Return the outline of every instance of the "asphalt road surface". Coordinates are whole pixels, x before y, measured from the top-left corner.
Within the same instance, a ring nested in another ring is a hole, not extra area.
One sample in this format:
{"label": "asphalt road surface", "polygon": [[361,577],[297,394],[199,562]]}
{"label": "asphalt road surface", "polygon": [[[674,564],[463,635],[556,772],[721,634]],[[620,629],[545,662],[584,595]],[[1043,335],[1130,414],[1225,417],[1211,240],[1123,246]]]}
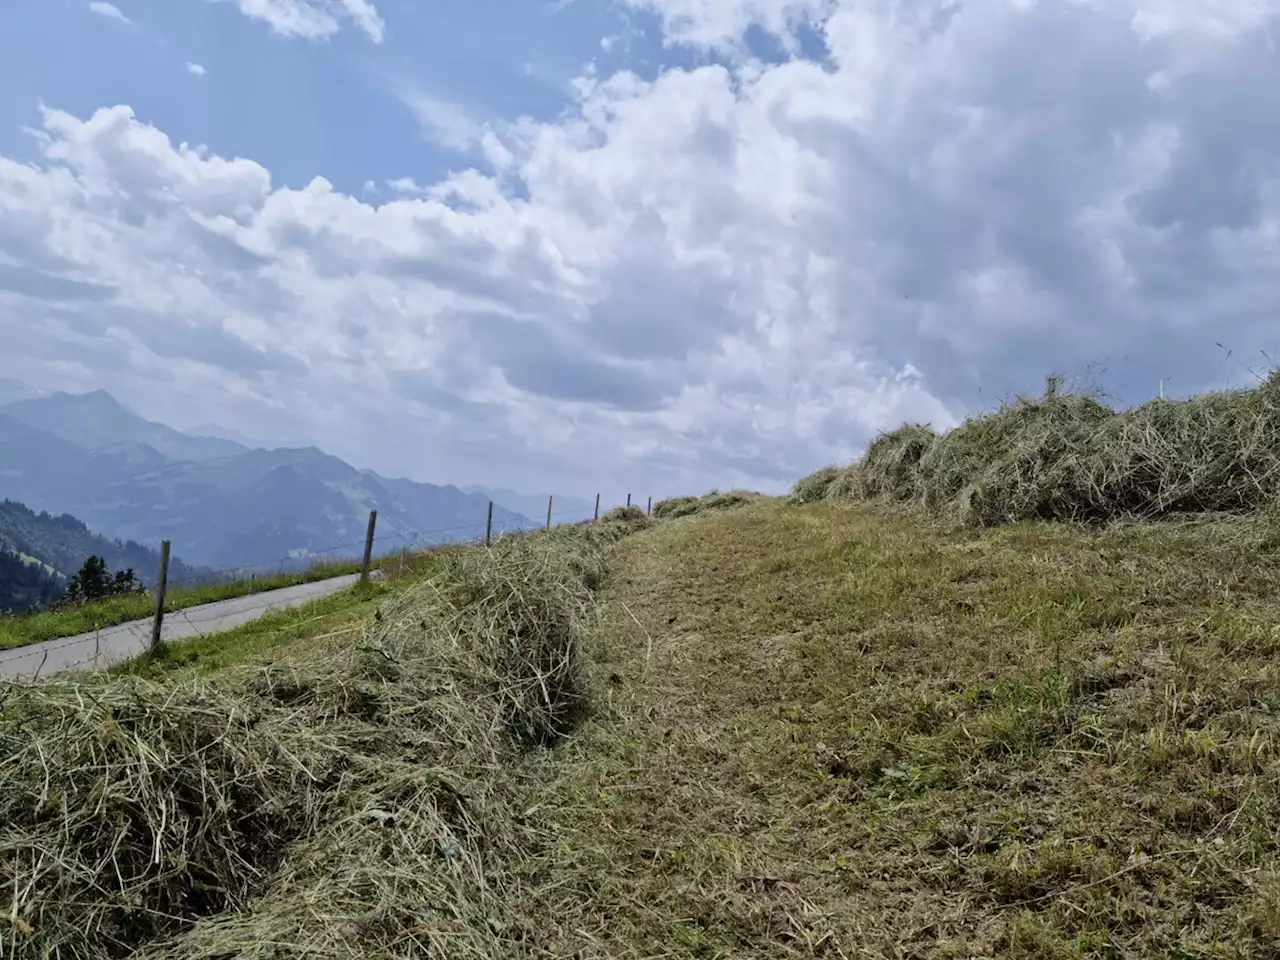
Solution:
{"label": "asphalt road surface", "polygon": [[[0,679],[33,679],[68,669],[100,669],[137,656],[146,650],[150,642],[152,620],[148,618],[88,633],[0,651]],[[309,601],[330,595],[356,583],[358,575],[353,574],[191,607],[165,614],[161,638],[168,642],[225,631],[260,618],[270,611],[299,606]]]}

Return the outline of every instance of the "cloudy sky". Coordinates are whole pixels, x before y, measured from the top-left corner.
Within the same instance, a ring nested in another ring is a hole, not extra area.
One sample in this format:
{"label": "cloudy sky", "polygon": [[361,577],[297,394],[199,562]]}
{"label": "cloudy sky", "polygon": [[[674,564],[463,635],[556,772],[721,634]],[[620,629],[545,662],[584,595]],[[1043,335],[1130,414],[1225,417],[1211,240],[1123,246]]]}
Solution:
{"label": "cloudy sky", "polygon": [[1085,377],[1125,404],[1170,393],[1245,384],[1280,351],[1280,0],[231,0],[8,0],[0,13],[0,372],[47,390],[105,388],[143,414],[183,428],[210,422],[268,444],[316,444],[357,464],[421,479],[583,493],[616,488],[664,494],[738,485],[776,491],[815,467],[852,458],[876,431],[912,419],[943,427],[1061,372]]}

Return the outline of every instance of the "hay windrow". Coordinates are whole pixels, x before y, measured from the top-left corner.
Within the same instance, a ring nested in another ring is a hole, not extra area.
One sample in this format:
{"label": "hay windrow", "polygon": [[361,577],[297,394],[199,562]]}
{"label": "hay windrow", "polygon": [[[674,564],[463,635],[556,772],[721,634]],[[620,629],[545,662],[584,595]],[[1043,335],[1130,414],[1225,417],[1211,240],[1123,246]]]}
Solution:
{"label": "hay windrow", "polygon": [[506,930],[503,908],[523,828],[505,772],[531,744],[545,743],[568,731],[584,701],[580,642],[592,615],[591,586],[603,580],[603,547],[628,531],[624,522],[499,542],[491,550],[459,554],[440,573],[382,608],[355,645],[319,647],[287,664],[227,670],[212,679],[85,675],[35,684],[0,684],[0,956],[19,958],[149,958],[511,956],[518,932]]}
{"label": "hay windrow", "polygon": [[653,518],[663,520],[667,520],[707,513],[717,513],[735,509],[760,499],[760,494],[748,491],[734,490],[725,492],[713,491],[701,497],[690,496],[673,498],[660,501],[653,506]]}
{"label": "hay windrow", "polygon": [[643,510],[634,506],[623,506],[610,509],[601,519],[606,523],[622,527],[628,532],[634,532],[646,528],[650,523],[650,519]]}
{"label": "hay windrow", "polygon": [[888,501],[907,502],[918,499],[922,493],[921,472],[921,461],[938,440],[937,434],[927,425],[909,424],[889,433],[881,434],[870,445],[859,467],[836,479],[830,491],[830,499],[842,499],[851,494],[862,499],[879,499]]}
{"label": "hay windrow", "polygon": [[918,504],[935,513],[975,525],[993,525],[1027,519],[1101,521],[1220,511],[1254,511],[1280,497],[1280,373],[1275,373],[1255,389],[1203,395],[1184,400],[1156,400],[1119,414],[1088,396],[1059,395],[1037,400],[1020,400],[990,414],[972,418],[946,434],[936,435],[927,427],[910,425],[877,438],[860,461],[826,479],[826,500],[879,500]]}
{"label": "hay windrow", "polygon": [[807,503],[818,502],[824,498],[828,489],[840,473],[840,469],[834,466],[827,466],[820,469],[796,482],[789,494],[787,502],[793,505],[802,505]]}

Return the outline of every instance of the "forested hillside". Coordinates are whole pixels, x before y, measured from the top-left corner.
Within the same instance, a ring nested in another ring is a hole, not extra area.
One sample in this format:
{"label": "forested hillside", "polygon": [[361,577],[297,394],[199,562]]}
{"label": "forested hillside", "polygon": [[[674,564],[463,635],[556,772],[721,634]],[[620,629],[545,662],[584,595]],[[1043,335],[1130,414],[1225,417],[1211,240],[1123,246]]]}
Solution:
{"label": "forested hillside", "polygon": [[61,596],[65,589],[65,580],[42,564],[15,552],[7,550],[0,550],[0,613],[21,613],[49,606]]}
{"label": "forested hillside", "polygon": [[[0,500],[0,611],[20,612],[44,605],[60,595],[67,579],[78,571],[88,556],[102,556],[111,572],[132,568],[140,581],[149,585],[154,581],[159,562],[157,551],[133,541],[112,540],[94,533],[81,521],[70,515],[53,516],[45,512],[37,513],[19,502]],[[183,580],[200,572],[176,559],[171,560],[170,577]]]}

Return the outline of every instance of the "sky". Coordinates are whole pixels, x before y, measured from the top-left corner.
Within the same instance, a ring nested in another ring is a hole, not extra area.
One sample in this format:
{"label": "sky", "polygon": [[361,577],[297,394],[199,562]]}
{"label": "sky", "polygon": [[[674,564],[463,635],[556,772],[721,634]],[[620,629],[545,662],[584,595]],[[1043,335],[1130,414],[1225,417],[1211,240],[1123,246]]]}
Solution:
{"label": "sky", "polygon": [[910,420],[944,429],[1063,373],[1122,404],[1253,383],[1280,350],[1280,0],[476,0],[8,0],[0,10],[0,373],[46,390],[107,390],[141,414],[183,429],[210,423],[266,445],[317,445],[359,466],[436,483],[481,484],[586,495],[615,487],[660,496],[742,486],[776,493],[818,466],[851,461],[878,432]]}

